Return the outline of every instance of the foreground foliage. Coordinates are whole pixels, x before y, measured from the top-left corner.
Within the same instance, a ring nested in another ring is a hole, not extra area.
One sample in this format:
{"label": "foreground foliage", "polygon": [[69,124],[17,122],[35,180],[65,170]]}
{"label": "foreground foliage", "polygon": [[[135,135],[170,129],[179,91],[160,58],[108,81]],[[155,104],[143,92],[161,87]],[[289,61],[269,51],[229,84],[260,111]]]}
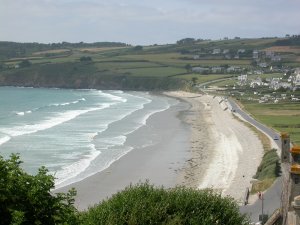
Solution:
{"label": "foreground foliage", "polygon": [[167,190],[162,188],[157,188],[146,183],[128,187],[123,191],[116,194],[111,198],[81,214],[81,224],[106,224],[117,225],[128,224],[132,225],[141,224],[195,224],[199,225],[204,224],[220,224],[237,225],[248,224],[247,219],[244,215],[240,215],[237,204],[231,198],[227,197],[223,198],[218,194],[210,190],[206,190],[200,191],[181,187]]}
{"label": "foreground foliage", "polygon": [[147,183],[140,184],[128,187],[123,191],[116,194],[111,198],[99,204],[85,212],[79,213],[74,206],[74,197],[76,193],[74,189],[66,193],[53,194],[49,191],[54,188],[54,177],[47,174],[48,170],[44,167],[40,168],[36,176],[27,174],[20,166],[21,162],[18,155],[12,155],[7,161],[0,155],[0,225],[53,225],[51,224],[77,225],[81,224],[86,225],[102,224],[109,225],[119,225],[126,224],[130,225],[145,224],[164,224],[168,225],[183,224],[209,224],[238,225],[249,224],[245,215],[240,215],[237,204],[229,197],[222,198],[220,194],[216,193],[211,190],[201,190],[203,191],[180,187],[172,189],[157,188]]}
{"label": "foreground foliage", "polygon": [[40,168],[37,175],[33,176],[28,174],[20,168],[21,162],[18,155],[13,155],[8,159],[6,160],[0,155],[0,225],[6,225],[11,224],[16,225],[20,224],[29,225],[37,225],[41,224],[45,225],[58,224],[77,224],[76,210],[73,205],[74,202],[75,190],[71,190],[67,193],[52,194],[50,191],[54,186],[54,177],[47,174],[48,170],[44,167]]}

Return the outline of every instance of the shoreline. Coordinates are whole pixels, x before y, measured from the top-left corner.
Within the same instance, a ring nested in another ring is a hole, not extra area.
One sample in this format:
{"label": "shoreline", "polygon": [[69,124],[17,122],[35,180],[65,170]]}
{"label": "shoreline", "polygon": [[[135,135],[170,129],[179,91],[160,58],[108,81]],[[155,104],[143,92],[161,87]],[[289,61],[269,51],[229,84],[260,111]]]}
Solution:
{"label": "shoreline", "polygon": [[189,104],[185,102],[181,101],[179,103],[164,111],[154,114],[147,120],[147,124],[139,129],[135,132],[128,135],[126,142],[134,147],[134,143],[142,137],[148,137],[156,142],[151,145],[135,148],[125,155],[110,165],[107,169],[88,177],[78,182],[56,189],[55,192],[65,192],[73,187],[77,190],[77,195],[75,199],[75,207],[80,210],[85,210],[89,207],[102,201],[128,186],[147,181],[151,184],[158,186],[163,186],[167,188],[175,187],[177,183],[177,177],[183,167],[186,160],[190,158],[189,147],[189,141],[190,129],[188,125],[180,119],[179,112],[188,110]]}
{"label": "shoreline", "polygon": [[218,99],[211,96],[186,92],[178,91],[174,92],[165,92],[161,95],[179,99],[180,103],[162,112],[157,113],[150,117],[146,125],[127,137],[129,143],[134,141],[145,135],[156,135],[159,141],[153,145],[133,150],[115,162],[107,169],[78,182],[55,190],[55,192],[65,192],[73,186],[77,191],[75,206],[81,211],[108,198],[115,193],[122,190],[129,185],[147,181],[151,184],[168,188],[178,186],[184,186],[199,189],[212,188],[218,191],[224,196],[228,195],[234,198],[240,204],[243,200],[246,188],[250,187],[252,178],[260,162],[263,152],[262,146],[259,140],[252,131],[240,122],[234,119],[230,110],[224,110],[224,103],[220,104]]}

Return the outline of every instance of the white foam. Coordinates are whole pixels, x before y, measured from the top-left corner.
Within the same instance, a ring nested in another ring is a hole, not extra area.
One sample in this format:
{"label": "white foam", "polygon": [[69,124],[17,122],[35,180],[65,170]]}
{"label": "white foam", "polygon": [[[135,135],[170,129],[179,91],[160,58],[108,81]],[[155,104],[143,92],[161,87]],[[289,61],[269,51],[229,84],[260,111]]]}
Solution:
{"label": "white foam", "polygon": [[[85,161],[79,161],[63,168],[62,170],[57,172],[55,176],[59,178],[56,184],[56,188],[64,186],[74,182],[76,182],[94,174],[102,171],[108,168],[113,163],[118,160],[129,152],[133,149],[133,147],[124,145],[127,139],[127,135],[135,131],[139,128],[145,125],[150,116],[156,113],[164,111],[170,108],[170,105],[167,104],[161,108],[153,110],[148,112],[137,121],[137,126],[132,128],[130,131],[114,137],[105,137],[101,138],[101,135],[97,141],[102,144],[96,147],[104,153],[105,150],[113,147],[117,147],[118,151],[108,160],[103,164],[95,170],[93,169],[89,170],[90,163],[99,155],[95,155],[95,157],[91,157],[89,162]],[[110,121],[106,126],[105,131],[111,122],[116,122],[124,118],[141,109],[145,108],[145,105],[153,101],[144,97],[137,96],[131,95],[134,97],[142,99],[144,103],[141,103],[125,113],[116,120]],[[115,102],[112,104],[117,104],[124,101],[116,96],[98,91],[102,96],[106,96]],[[87,134],[87,139],[92,142],[96,136],[100,135],[104,130],[100,131],[96,132]],[[146,144],[149,145],[153,144],[152,142]]]}
{"label": "white foam", "polygon": [[20,116],[24,116],[26,114],[23,112],[16,112],[16,115]]}
{"label": "white foam", "polygon": [[55,183],[56,188],[60,186],[59,185],[77,176],[81,173],[88,168],[91,163],[101,152],[96,150],[95,146],[94,144],[90,144],[90,146],[89,146],[91,150],[89,154],[82,157],[81,158],[81,159],[69,165],[65,166],[62,167],[62,169],[54,173],[54,175],[57,179]]}
{"label": "white foam", "polygon": [[104,144],[105,144],[106,148],[106,149],[110,147],[116,146],[120,146],[124,145],[125,141],[126,143],[127,137],[123,135],[119,135],[119,136],[112,137],[110,138],[106,138],[100,141]]}
{"label": "white foam", "polygon": [[90,175],[90,176],[96,174],[98,172],[100,172],[110,167],[110,165],[114,163],[114,162],[118,160],[128,153],[134,148],[132,147],[127,147],[127,149],[125,150],[120,154],[114,158],[110,161],[106,163],[104,167],[101,167],[103,168],[99,171],[95,172],[91,174]]}
{"label": "white foam", "polygon": [[20,112],[15,112],[16,115],[20,116],[24,116],[25,114],[29,114],[33,112],[30,110],[25,111],[23,112],[24,111]]}
{"label": "white foam", "polygon": [[1,145],[7,142],[12,138],[8,136],[6,136],[1,138],[0,139],[0,145]]}
{"label": "white foam", "polygon": [[61,103],[55,103],[48,105],[51,107],[52,106],[56,106],[56,107],[60,106],[64,106],[74,104],[76,104],[82,101],[86,101],[86,99],[85,98],[81,98],[79,99],[74,101]]}
{"label": "white foam", "polygon": [[112,93],[119,94],[123,94],[124,92],[120,90],[113,90],[115,91],[111,91]]}
{"label": "white foam", "polygon": [[76,118],[77,117],[83,114],[94,111],[99,110],[110,107],[112,105],[107,103],[108,104],[102,104],[101,106],[87,109],[83,110],[73,110],[61,113],[58,113],[54,116],[37,124],[28,124],[20,126],[12,127],[13,128],[0,129],[0,131],[6,134],[14,137],[15,136],[20,136],[22,135],[35,133],[39,131],[45,130],[56,126]]}
{"label": "white foam", "polygon": [[170,105],[167,105],[167,106],[161,109],[155,110],[150,112],[144,116],[140,122],[143,126],[144,125],[146,124],[148,119],[154,114],[159,113],[157,112],[162,112],[170,108]]}
{"label": "white foam", "polygon": [[105,93],[101,91],[98,91],[98,93],[102,96],[104,96],[108,98],[113,101],[122,102],[124,103],[127,102],[127,99],[124,98],[119,96],[114,95],[109,93]]}

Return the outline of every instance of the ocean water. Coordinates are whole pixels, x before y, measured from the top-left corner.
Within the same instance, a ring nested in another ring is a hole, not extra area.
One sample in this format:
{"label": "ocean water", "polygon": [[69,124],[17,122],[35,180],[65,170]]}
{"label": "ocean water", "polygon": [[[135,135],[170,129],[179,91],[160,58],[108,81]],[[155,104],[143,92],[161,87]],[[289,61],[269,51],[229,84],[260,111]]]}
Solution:
{"label": "ocean water", "polygon": [[127,136],[147,124],[148,118],[154,114],[166,110],[179,102],[177,100],[144,92],[103,91],[97,90],[76,90],[6,87],[0,87],[0,154],[7,159],[11,153],[20,153],[23,162],[22,166],[29,174],[35,174],[40,166],[46,166],[56,178],[56,187],[64,186],[83,179],[107,168],[114,162],[129,152],[135,147],[142,147],[155,144],[155,140],[145,137],[145,140],[137,140],[138,146],[131,146],[126,142]]}

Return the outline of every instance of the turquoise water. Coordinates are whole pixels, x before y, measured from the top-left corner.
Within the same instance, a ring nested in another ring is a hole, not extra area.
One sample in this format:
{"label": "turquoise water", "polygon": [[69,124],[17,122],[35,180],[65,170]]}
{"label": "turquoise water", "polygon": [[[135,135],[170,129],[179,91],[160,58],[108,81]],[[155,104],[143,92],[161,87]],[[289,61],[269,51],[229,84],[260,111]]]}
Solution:
{"label": "turquoise water", "polygon": [[[56,186],[60,187],[83,179],[107,168],[115,161],[133,149],[126,141],[128,135],[136,131],[147,124],[147,120],[151,115],[165,110],[178,103],[176,100],[143,92],[103,91],[95,90],[76,90],[8,87],[0,87],[0,154],[6,158],[12,153],[20,153],[24,169],[34,175],[41,166],[46,166],[56,177]],[[153,145],[155,141],[145,136],[145,140],[137,140],[142,146]]]}

